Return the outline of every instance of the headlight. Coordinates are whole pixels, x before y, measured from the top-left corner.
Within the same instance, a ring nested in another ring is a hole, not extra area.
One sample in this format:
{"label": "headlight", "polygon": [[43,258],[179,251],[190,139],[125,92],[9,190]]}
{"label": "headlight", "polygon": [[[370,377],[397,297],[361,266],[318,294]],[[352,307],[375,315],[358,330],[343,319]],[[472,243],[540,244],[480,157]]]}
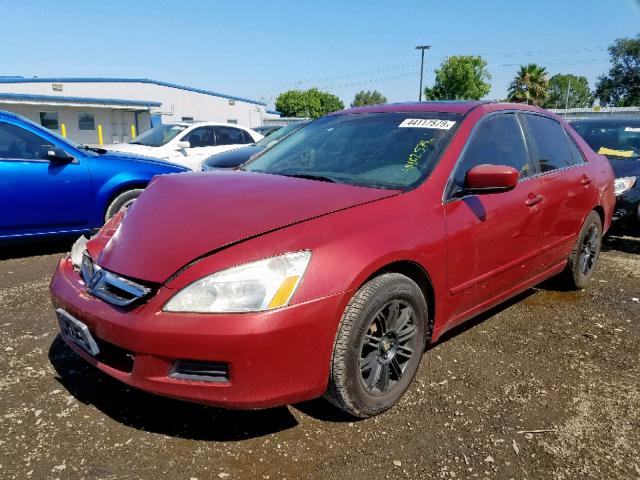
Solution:
{"label": "headlight", "polygon": [[70,254],[70,258],[72,262],[74,269],[80,270],[83,258],[83,254],[86,249],[86,245],[88,240],[83,234],[75,241],[71,248]]}
{"label": "headlight", "polygon": [[221,313],[230,312],[251,312],[275,309],[288,305],[300,282],[311,258],[311,251],[302,251],[274,257],[242,265],[218,272],[198,280],[181,290],[168,301],[163,310],[174,312]]}
{"label": "headlight", "polygon": [[618,196],[632,188],[636,182],[636,177],[623,177],[621,178],[616,178],[614,183],[615,191],[615,195]]}

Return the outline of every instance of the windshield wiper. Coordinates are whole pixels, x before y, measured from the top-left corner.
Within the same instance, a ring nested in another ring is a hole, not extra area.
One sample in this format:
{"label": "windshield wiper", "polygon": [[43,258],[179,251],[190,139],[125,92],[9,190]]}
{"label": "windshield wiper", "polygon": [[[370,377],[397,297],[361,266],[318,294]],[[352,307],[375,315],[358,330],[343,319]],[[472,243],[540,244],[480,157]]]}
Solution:
{"label": "windshield wiper", "polygon": [[107,150],[102,148],[89,146],[87,145],[80,145],[79,148],[85,150],[91,151],[99,154],[103,154],[107,153]]}
{"label": "windshield wiper", "polygon": [[332,183],[337,183],[337,180],[333,178],[327,176],[311,174],[299,173],[281,173],[280,175],[297,178],[307,179],[311,180],[322,181]]}

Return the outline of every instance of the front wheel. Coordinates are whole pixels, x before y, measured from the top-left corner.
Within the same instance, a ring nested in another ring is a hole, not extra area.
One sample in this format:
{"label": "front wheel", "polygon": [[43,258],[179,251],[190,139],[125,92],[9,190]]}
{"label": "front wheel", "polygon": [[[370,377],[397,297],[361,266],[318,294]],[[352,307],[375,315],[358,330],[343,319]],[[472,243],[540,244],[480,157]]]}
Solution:
{"label": "front wheel", "polygon": [[592,211],[587,217],[583,225],[575,245],[569,257],[567,265],[565,270],[562,274],[563,283],[570,289],[581,289],[585,288],[591,279],[595,271],[599,257],[602,245],[602,222],[598,212]]}
{"label": "front wheel", "polygon": [[397,403],[411,383],[418,369],[426,340],[427,306],[423,293],[416,283],[404,275],[393,273],[387,273],[374,278],[361,287],[349,303],[343,315],[335,341],[331,365],[329,384],[325,397],[337,407],[356,417],[365,418],[381,413]]}
{"label": "front wheel", "polygon": [[104,220],[107,221],[110,219],[123,208],[128,208],[136,200],[138,196],[142,193],[143,189],[131,189],[121,193],[114,198],[109,205],[106,211]]}

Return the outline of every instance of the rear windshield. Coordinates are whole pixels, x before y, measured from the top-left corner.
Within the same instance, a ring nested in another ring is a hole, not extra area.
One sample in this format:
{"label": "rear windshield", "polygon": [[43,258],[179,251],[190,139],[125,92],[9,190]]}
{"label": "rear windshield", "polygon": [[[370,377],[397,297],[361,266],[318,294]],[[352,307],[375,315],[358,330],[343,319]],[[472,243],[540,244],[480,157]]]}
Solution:
{"label": "rear windshield", "polygon": [[572,127],[578,132],[591,147],[595,152],[613,157],[626,158],[636,158],[640,157],[640,122],[626,122],[622,121],[608,122],[583,122],[577,121],[571,123]]}
{"label": "rear windshield", "polygon": [[410,112],[406,113],[372,113],[333,115],[321,118],[285,138],[244,167],[245,170],[280,175],[311,178],[318,180],[389,189],[406,189],[414,187],[428,176],[453,135],[461,118],[460,114],[431,112],[422,113]]}

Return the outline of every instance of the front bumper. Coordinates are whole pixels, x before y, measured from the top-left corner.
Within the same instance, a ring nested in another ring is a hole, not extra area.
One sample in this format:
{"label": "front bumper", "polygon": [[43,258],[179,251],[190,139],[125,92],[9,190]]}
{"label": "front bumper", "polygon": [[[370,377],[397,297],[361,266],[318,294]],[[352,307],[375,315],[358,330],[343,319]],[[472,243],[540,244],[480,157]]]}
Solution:
{"label": "front bumper", "polygon": [[635,187],[620,195],[616,199],[616,204],[612,219],[613,221],[612,232],[620,232],[640,234],[640,185],[637,184]]}
{"label": "front bumper", "polygon": [[[100,357],[93,357],[71,341],[65,340],[80,356],[107,374],[127,384],[152,393],[183,400],[231,408],[264,408],[307,400],[322,395],[326,389],[331,354],[337,325],[348,300],[348,292],[267,312],[236,314],[190,314],[163,312],[162,307],[175,292],[163,286],[147,303],[128,310],[116,307],[88,294],[79,274],[73,270],[71,263],[67,258],[61,260],[51,282],[50,288],[54,307],[63,309],[87,325],[92,335],[102,344],[121,352],[132,359],[131,368],[122,367],[122,363],[108,361]],[[170,377],[177,360],[188,361],[222,362],[228,366],[228,381],[216,382],[195,381]]]}

